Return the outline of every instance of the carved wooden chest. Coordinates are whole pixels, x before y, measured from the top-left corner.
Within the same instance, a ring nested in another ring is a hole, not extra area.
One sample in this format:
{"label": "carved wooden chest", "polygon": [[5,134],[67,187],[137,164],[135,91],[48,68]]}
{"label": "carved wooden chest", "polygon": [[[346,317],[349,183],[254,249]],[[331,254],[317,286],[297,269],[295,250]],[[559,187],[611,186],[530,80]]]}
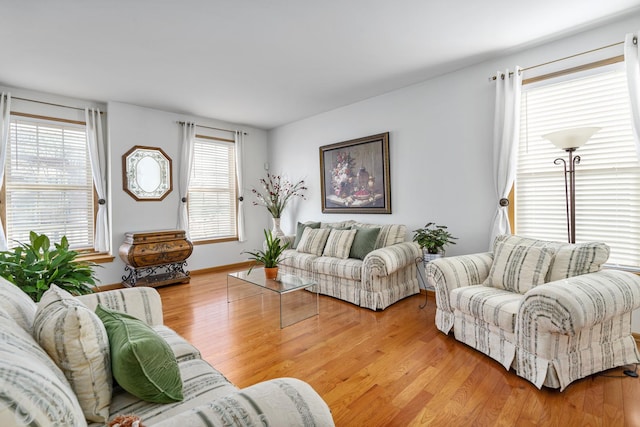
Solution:
{"label": "carved wooden chest", "polygon": [[126,263],[125,271],[130,274],[123,276],[123,284],[127,286],[158,286],[175,283],[188,283],[190,279],[188,272],[184,270],[186,260],[191,254],[193,250],[193,245],[186,237],[185,230],[161,230],[159,231],[131,232],[125,233],[125,239],[119,249],[120,258]]}

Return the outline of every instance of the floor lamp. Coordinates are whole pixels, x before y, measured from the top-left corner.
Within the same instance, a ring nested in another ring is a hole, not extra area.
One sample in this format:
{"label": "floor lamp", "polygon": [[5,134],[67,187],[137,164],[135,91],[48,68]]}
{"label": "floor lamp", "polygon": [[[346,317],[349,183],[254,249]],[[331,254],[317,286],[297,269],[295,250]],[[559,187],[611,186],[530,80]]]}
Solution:
{"label": "floor lamp", "polygon": [[557,158],[553,163],[557,165],[562,163],[564,167],[565,191],[568,243],[575,243],[575,166],[580,163],[580,156],[574,156],[573,152],[583,145],[597,132],[602,128],[597,127],[586,127],[582,128],[575,128],[563,130],[543,135],[542,137],[550,141],[557,147],[567,152],[569,157],[568,162],[562,158]]}

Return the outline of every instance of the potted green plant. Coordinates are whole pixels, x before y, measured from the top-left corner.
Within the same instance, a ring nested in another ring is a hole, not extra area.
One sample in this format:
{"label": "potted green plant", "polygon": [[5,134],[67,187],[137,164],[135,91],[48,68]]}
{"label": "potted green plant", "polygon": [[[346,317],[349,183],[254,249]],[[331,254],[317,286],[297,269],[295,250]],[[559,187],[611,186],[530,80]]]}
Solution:
{"label": "potted green plant", "polygon": [[[264,266],[267,279],[274,279],[277,277],[278,267],[278,263],[282,261],[282,255],[285,249],[289,248],[289,241],[283,244],[279,238],[274,236],[271,231],[265,229],[264,232],[265,239],[264,250],[248,251],[242,251],[252,256],[249,258],[252,259],[258,263],[262,263]],[[249,270],[249,274],[252,270],[253,266]]]}
{"label": "potted green plant", "polygon": [[433,222],[429,222],[422,228],[413,231],[415,234],[413,238],[414,242],[418,243],[423,250],[423,257],[426,263],[427,262],[443,256],[445,252],[444,247],[450,244],[455,244],[455,237],[447,230],[447,226],[439,225]]}
{"label": "potted green plant", "polygon": [[16,285],[37,303],[44,293],[54,284],[74,295],[88,294],[93,292],[93,288],[88,285],[95,285],[97,280],[93,272],[94,263],[76,261],[77,252],[69,249],[69,245],[66,237],[62,237],[60,244],[55,242],[53,250],[50,241],[47,235],[30,232],[30,243],[21,243],[14,249],[0,252],[0,275]]}

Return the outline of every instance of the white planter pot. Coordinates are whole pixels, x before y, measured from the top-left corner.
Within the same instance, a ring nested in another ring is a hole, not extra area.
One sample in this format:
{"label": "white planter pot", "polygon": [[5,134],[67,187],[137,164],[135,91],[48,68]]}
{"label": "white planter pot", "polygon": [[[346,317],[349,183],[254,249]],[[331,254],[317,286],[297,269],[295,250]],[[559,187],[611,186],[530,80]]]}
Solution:
{"label": "white planter pot", "polygon": [[428,253],[426,249],[423,248],[423,262],[425,266],[429,262],[442,257],[445,255],[441,253],[434,254],[430,253]]}

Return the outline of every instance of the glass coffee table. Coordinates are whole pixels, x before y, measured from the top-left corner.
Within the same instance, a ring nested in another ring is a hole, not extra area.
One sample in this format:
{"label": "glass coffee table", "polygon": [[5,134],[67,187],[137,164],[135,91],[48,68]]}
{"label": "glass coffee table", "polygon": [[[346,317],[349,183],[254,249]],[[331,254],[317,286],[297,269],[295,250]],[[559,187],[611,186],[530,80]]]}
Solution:
{"label": "glass coffee table", "polygon": [[278,294],[280,307],[280,329],[319,314],[318,290],[316,286],[312,292],[297,292],[314,287],[316,282],[293,275],[279,273],[277,279],[266,279],[263,268],[255,268],[250,271],[233,272],[227,275],[227,303],[261,294],[265,291],[269,291]]}

